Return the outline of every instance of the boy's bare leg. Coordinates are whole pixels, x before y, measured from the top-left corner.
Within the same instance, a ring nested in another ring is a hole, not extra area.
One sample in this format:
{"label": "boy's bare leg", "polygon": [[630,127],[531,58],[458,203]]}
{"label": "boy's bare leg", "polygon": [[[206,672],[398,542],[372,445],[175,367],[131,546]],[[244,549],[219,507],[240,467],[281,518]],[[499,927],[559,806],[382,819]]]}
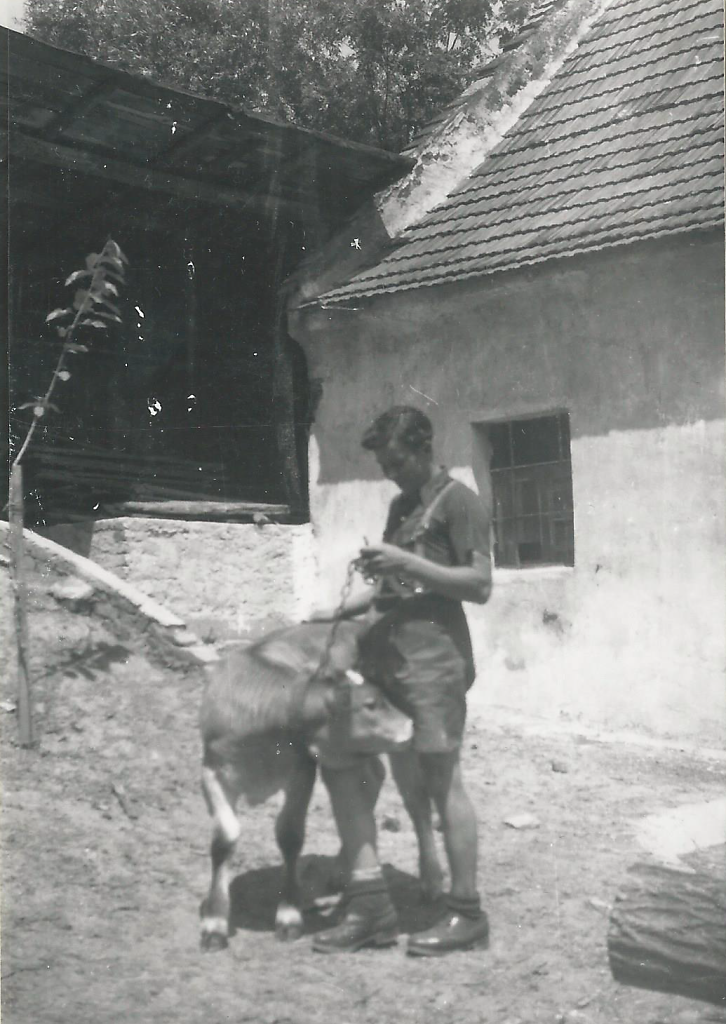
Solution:
{"label": "boy's bare leg", "polygon": [[475,898],[477,894],[477,863],[478,851],[477,822],[474,808],[464,786],[458,750],[449,753],[419,754],[425,785],[439,812],[446,851],[451,874],[451,894],[456,897]]}
{"label": "boy's bare leg", "polygon": [[464,787],[459,760],[459,752],[420,755],[425,782],[440,814],[445,843],[451,874],[451,891],[447,899],[447,911],[443,918],[430,929],[410,936],[407,950],[410,955],[425,956],[437,956],[460,950],[485,947],[488,943],[489,928],[486,915],[481,909],[477,886],[477,823],[474,809]]}

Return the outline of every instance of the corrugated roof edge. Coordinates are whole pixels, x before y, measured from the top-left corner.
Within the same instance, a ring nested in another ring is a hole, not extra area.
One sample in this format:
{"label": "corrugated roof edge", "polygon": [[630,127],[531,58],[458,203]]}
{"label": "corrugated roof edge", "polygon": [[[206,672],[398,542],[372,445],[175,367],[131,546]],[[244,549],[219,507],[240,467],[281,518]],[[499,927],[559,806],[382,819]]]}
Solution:
{"label": "corrugated roof edge", "polygon": [[280,121],[266,114],[251,111],[208,96],[201,95],[147,76],[119,69],[108,63],[81,53],[51,44],[22,32],[0,25],[0,54],[10,58],[14,47],[29,48],[41,63],[52,64],[54,55],[83,64],[89,69],[102,70],[104,77],[118,81],[119,89],[157,96],[164,94],[183,97],[199,105],[201,109],[227,114],[237,119],[246,120],[285,132],[298,133],[334,147],[366,155],[403,172],[413,167],[414,161],[412,157],[340,138],[336,136],[297,125],[291,122]]}

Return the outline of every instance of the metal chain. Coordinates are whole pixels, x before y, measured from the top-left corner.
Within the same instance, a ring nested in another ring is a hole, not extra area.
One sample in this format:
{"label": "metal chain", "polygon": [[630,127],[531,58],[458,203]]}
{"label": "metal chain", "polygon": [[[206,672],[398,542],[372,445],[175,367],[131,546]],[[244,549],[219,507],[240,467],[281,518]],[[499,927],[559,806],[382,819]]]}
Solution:
{"label": "metal chain", "polygon": [[339,627],[342,620],[341,616],[351,592],[356,565],[356,561],[352,561],[347,565],[346,576],[341,591],[338,605],[334,614],[334,620],[318,665],[310,678],[310,682],[321,678],[323,674],[330,664],[331,654]]}

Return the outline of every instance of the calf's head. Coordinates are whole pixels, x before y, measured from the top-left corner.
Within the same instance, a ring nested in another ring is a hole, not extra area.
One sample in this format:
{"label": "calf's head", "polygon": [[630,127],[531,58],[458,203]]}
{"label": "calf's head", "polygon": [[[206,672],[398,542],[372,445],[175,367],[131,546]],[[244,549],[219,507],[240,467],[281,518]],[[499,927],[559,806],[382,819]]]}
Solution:
{"label": "calf's head", "polygon": [[412,738],[412,721],[391,703],[379,687],[375,686],[354,670],[349,669],[327,678],[324,696],[324,703],[327,718],[316,734],[316,742],[353,753],[376,754],[394,750],[406,744]]}

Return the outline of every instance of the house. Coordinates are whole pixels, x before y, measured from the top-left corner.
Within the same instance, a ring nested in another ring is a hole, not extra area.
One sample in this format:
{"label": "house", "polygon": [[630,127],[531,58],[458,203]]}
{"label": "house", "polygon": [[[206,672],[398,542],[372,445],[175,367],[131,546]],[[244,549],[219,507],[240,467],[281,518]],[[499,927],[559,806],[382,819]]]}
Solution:
{"label": "house", "polygon": [[285,332],[279,286],[309,250],[329,238],[364,198],[411,169],[411,159],[339,140],[188,93],[3,28],[0,32],[1,127],[0,158],[7,185],[7,230],[11,441],[24,437],[31,413],[19,407],[48,386],[60,344],[45,315],[73,299],[63,281],[111,236],[129,256],[128,284],[120,298],[122,324],[87,341],[91,351],[72,360],[70,380],[58,385],[53,397],[60,410],[44,420],[25,461],[27,523],[168,602],[181,614],[244,628],[271,612],[293,617],[307,591],[312,540],[307,503],[307,434],[311,404],[304,356]]}
{"label": "house", "polygon": [[290,281],[289,330],[305,351],[309,373],[322,387],[310,444],[310,501],[325,599],[336,599],[347,562],[364,538],[379,535],[392,490],[358,442],[366,423],[392,403],[417,404],[433,418],[442,461],[492,503],[495,535],[494,597],[469,611],[480,674],[472,700],[535,716],[721,745],[724,737],[724,522],[723,9],[719,0],[568,0],[548,5],[510,53],[504,53],[413,146],[414,170],[377,195],[347,228]]}

